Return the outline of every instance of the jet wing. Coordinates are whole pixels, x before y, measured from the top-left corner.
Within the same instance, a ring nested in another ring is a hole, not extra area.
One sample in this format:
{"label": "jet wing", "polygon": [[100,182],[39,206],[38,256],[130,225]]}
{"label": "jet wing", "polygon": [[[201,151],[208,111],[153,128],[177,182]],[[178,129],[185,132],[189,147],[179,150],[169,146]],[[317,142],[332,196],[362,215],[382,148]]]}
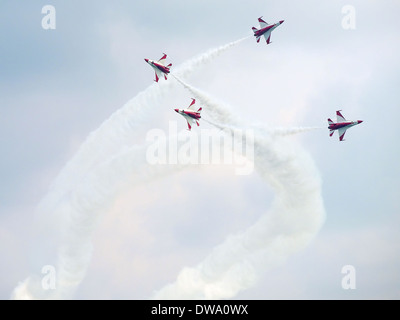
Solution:
{"label": "jet wing", "polygon": [[345,122],[346,120],[341,113],[340,110],[336,112],[337,116],[337,122]]}
{"label": "jet wing", "polygon": [[258,18],[258,19],[260,26],[261,29],[267,27],[269,24],[262,19],[262,17]]}
{"label": "jet wing", "polygon": [[198,121],[189,116],[185,114],[181,114],[186,120],[187,121],[188,129],[190,132],[192,127],[195,124],[197,124],[198,127],[200,125]]}
{"label": "jet wing", "polygon": [[188,127],[188,129],[190,132],[193,124],[194,124],[195,120],[192,118],[184,114],[181,115],[186,119]]}
{"label": "jet wing", "polygon": [[339,135],[339,139],[340,141],[344,141],[343,139],[346,132],[347,128],[339,128],[338,131]]}
{"label": "jet wing", "polygon": [[269,31],[266,31],[263,35],[266,40],[267,44],[270,44],[271,40],[270,42],[271,34],[271,30],[267,30]]}

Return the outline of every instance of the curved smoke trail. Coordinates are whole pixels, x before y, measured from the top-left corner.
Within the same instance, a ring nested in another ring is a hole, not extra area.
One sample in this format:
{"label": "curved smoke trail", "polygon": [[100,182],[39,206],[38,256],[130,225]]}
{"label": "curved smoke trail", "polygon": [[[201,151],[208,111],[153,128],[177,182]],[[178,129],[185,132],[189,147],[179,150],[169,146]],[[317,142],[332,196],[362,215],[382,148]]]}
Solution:
{"label": "curved smoke trail", "polygon": [[[41,281],[44,275],[33,274],[15,288],[12,295],[14,299],[70,298],[77,287],[83,279],[91,257],[91,237],[99,219],[110,206],[118,193],[122,182],[126,180],[126,175],[135,177],[140,172],[142,177],[138,181],[161,175],[161,173],[144,162],[144,147],[132,147],[131,142],[135,135],[136,130],[151,114],[152,110],[156,110],[161,98],[171,90],[176,83],[172,81],[154,84],[137,95],[109,118],[96,130],[89,135],[76,154],[62,170],[50,188],[49,192],[39,204],[37,209],[42,229],[52,229],[55,237],[53,246],[61,245],[56,248],[58,256],[57,261],[57,290],[44,292]],[[177,68],[176,74],[184,76],[213,59],[223,52],[244,40],[245,38],[208,51],[190,60],[185,64]],[[162,171],[171,172],[177,170],[180,166],[166,166]],[[45,223],[48,219],[52,223]],[[125,164],[121,165],[122,160]]]}
{"label": "curved smoke trail", "polygon": [[247,36],[237,40],[221,46],[217,48],[211,49],[206,52],[191,59],[184,63],[173,72],[180,77],[184,77],[191,73],[198,68],[209,62],[210,60],[214,59],[224,52],[252,36]]}
{"label": "curved smoke trail", "polygon": [[[75,186],[79,184],[81,178],[85,176],[87,171],[99,164],[111,154],[115,153],[122,148],[131,145],[131,141],[134,140],[136,130],[159,109],[162,99],[176,84],[172,81],[162,81],[164,82],[154,83],[146,89],[138,94],[113,114],[97,129],[91,133],[79,149],[77,153],[66,165],[62,170],[51,186],[50,191],[42,201],[39,207],[52,207],[56,205],[57,201]],[[210,62],[224,52],[248,38],[248,36],[213,49],[192,58],[176,68],[175,74],[180,77],[184,77]]]}
{"label": "curved smoke trail", "polygon": [[[224,242],[212,250],[211,254],[195,267],[186,267],[179,274],[175,283],[170,284],[158,291],[152,298],[157,299],[226,299],[234,297],[237,293],[254,285],[265,271],[282,263],[293,253],[307,246],[317,233],[322,225],[325,215],[321,191],[321,183],[319,174],[311,157],[299,147],[280,137],[255,129],[254,144],[254,162],[256,170],[273,188],[275,192],[275,198],[271,209],[267,212],[253,225],[243,232],[235,235],[228,236]],[[207,95],[177,78],[191,93],[203,103],[204,108],[209,110],[212,118],[232,133],[245,125],[236,122],[231,124],[232,115],[227,106],[221,106]]]}
{"label": "curved smoke trail", "polygon": [[[153,165],[148,162],[147,152],[149,144],[139,146],[132,146],[114,155],[89,172],[83,181],[71,191],[67,198],[62,201],[57,209],[68,213],[68,228],[65,232],[65,236],[58,250],[57,283],[55,290],[43,291],[41,286],[40,279],[36,277],[29,278],[15,289],[14,298],[19,299],[23,298],[34,299],[61,299],[72,298],[75,291],[85,276],[86,270],[90,262],[92,250],[91,237],[103,215],[109,211],[118,195],[128,187],[139,185],[156,178],[158,179],[184,169],[186,165],[177,164],[173,165]],[[176,143],[178,148],[185,142],[182,138],[170,137]],[[169,140],[166,139],[165,143],[167,153]]]}
{"label": "curved smoke trail", "polygon": [[[172,74],[173,77],[196,98],[199,102],[208,107],[203,112],[211,117],[215,121],[213,122],[203,118],[207,122],[221,129],[239,127],[241,128],[246,127],[250,127],[257,130],[262,134],[283,136],[288,135],[292,135],[319,129],[324,127],[302,127],[280,128],[277,127],[269,128],[263,125],[259,125],[246,123],[231,112],[231,108],[222,102],[208,95],[208,94],[201,90],[192,86],[181,79],[178,75]],[[224,126],[220,127],[222,123]]]}
{"label": "curved smoke trail", "polygon": [[223,124],[231,126],[235,126],[239,124],[243,125],[242,121],[237,117],[230,111],[229,107],[225,106],[222,102],[210,97],[207,93],[188,84],[181,79],[178,75],[172,74],[173,77],[197,99],[198,99],[199,103],[208,107],[202,111],[204,114],[208,115],[218,124]]}
{"label": "curved smoke trail", "polygon": [[[307,245],[319,230],[324,216],[319,177],[312,160],[303,150],[298,149],[287,140],[279,139],[256,129],[254,143],[254,160],[256,168],[262,177],[274,188],[276,197],[270,211],[263,215],[256,224],[240,234],[229,236],[225,242],[213,249],[210,255],[196,267],[183,269],[176,282],[160,290],[154,297],[158,298],[210,298],[215,299],[232,297],[242,289],[250,287],[266,269],[283,262],[292,253]],[[62,217],[60,221],[65,224],[61,247],[58,252],[57,291],[43,294],[39,277],[32,276],[15,289],[13,298],[67,298],[71,296],[84,277],[91,255],[91,237],[98,221],[111,205],[118,194],[127,184],[132,185],[175,172],[185,167],[180,165],[154,166],[150,165],[145,156],[146,146],[129,146],[130,137],[134,135],[136,127],[149,116],[148,112],[161,96],[167,93],[174,83],[167,82],[159,86],[153,85],[138,95],[89,136],[76,155],[63,170],[38,208]],[[218,123],[232,133],[244,127],[249,127],[236,118],[227,106],[223,106],[199,90],[192,88],[214,122]],[[190,61],[174,73],[178,79],[233,45],[229,44],[208,52]]]}

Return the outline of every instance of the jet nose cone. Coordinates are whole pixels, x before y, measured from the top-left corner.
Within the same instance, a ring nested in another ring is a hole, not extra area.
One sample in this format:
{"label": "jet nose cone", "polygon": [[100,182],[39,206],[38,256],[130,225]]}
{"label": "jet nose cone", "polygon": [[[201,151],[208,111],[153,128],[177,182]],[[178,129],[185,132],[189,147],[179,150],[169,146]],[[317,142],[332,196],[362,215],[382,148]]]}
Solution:
{"label": "jet nose cone", "polygon": [[148,64],[149,60],[145,58],[144,60],[145,60]]}
{"label": "jet nose cone", "polygon": [[174,108],[175,112],[179,112],[179,109],[175,109]]}
{"label": "jet nose cone", "polygon": [[358,120],[358,124],[362,123],[363,121],[362,120]]}
{"label": "jet nose cone", "polygon": [[283,20],[281,20],[280,23],[281,24],[285,21]]}

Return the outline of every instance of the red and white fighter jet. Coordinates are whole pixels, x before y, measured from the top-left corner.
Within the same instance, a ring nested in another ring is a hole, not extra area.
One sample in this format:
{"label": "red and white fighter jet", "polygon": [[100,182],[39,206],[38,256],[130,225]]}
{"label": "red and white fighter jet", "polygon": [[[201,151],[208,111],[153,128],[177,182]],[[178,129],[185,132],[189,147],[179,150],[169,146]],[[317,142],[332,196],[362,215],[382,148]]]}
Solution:
{"label": "red and white fighter jet", "polygon": [[332,136],[336,129],[337,131],[338,129],[339,139],[340,141],[344,141],[343,139],[347,129],[348,129],[363,122],[362,120],[350,121],[346,120],[340,112],[342,110],[338,110],[337,112],[336,110],[337,119],[337,123],[335,123],[330,119],[327,120],[329,125],[327,129],[330,129],[330,136]]}
{"label": "red and white fighter jet", "polygon": [[260,25],[260,29],[258,29],[254,27],[252,29],[254,33],[255,38],[256,36],[257,44],[260,40],[261,36],[264,36],[268,45],[272,42],[270,40],[271,38],[271,32],[279,26],[285,21],[283,20],[282,20],[274,24],[269,24],[262,19],[262,17],[261,16],[258,20]]}
{"label": "red and white fighter jet", "polygon": [[167,79],[167,74],[171,73],[170,72],[170,66],[171,68],[172,64],[170,64],[166,66],[164,65],[167,55],[164,53],[162,58],[161,58],[157,61],[152,60],[148,59],[143,59],[154,69],[155,73],[155,78],[156,76],[155,82],[158,82],[160,77],[161,77],[163,73],[166,81]]}
{"label": "red and white fighter jet", "polygon": [[186,119],[188,126],[188,130],[191,131],[191,128],[194,123],[196,123],[198,127],[199,125],[199,121],[201,117],[200,113],[202,109],[201,106],[196,112],[194,107],[195,103],[195,99],[192,98],[192,101],[188,108],[184,109],[175,109],[176,112],[180,114]]}

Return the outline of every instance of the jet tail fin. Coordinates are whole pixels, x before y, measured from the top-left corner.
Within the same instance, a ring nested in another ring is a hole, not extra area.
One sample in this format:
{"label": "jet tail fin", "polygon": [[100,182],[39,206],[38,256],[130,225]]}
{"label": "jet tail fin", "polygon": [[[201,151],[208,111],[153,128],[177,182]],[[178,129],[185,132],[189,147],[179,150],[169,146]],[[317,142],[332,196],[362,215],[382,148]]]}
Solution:
{"label": "jet tail fin", "polygon": [[334,124],[334,123],[329,117],[327,120],[329,125]]}
{"label": "jet tail fin", "polygon": [[330,134],[330,138],[334,133],[334,130],[331,130],[329,136]]}
{"label": "jet tail fin", "polygon": [[253,32],[256,33],[254,32],[258,31],[258,29],[254,27],[252,27]]}
{"label": "jet tail fin", "polygon": [[262,19],[262,17],[260,17],[259,19],[258,17],[259,24],[260,22],[260,27],[263,28],[269,25],[267,22]]}
{"label": "jet tail fin", "polygon": [[163,55],[158,61],[161,63],[163,63],[163,60],[165,60],[167,56],[164,52]]}
{"label": "jet tail fin", "polygon": [[343,115],[342,115],[340,111],[342,110],[338,110],[337,112],[336,110],[337,117],[337,121],[340,122],[345,122],[346,120]]}

